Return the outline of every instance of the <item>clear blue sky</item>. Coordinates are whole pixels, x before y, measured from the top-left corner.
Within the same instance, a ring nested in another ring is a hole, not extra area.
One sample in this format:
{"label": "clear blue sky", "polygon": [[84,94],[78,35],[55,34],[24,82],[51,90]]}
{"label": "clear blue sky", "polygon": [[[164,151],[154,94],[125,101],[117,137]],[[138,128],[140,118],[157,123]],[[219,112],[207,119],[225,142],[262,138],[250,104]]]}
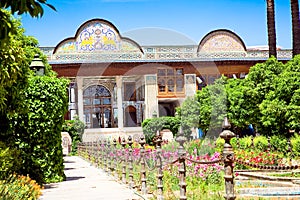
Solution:
{"label": "clear blue sky", "polygon": [[[234,32],[240,36],[247,46],[263,45],[267,45],[266,10],[266,5],[265,0],[48,0],[49,3],[56,7],[56,12],[47,7],[44,8],[44,17],[37,19],[33,19],[28,15],[22,15],[22,21],[27,35],[31,35],[35,37],[39,40],[40,46],[55,46],[63,39],[74,36],[77,29],[86,21],[90,19],[97,18],[106,19],[115,25],[123,36],[135,29],[140,29],[152,27],[160,29],[165,29],[177,32],[186,36],[196,43],[197,45],[205,35],[211,31],[222,28],[228,29]],[[287,49],[291,48],[291,27],[290,0],[275,0],[276,17],[277,45]]]}

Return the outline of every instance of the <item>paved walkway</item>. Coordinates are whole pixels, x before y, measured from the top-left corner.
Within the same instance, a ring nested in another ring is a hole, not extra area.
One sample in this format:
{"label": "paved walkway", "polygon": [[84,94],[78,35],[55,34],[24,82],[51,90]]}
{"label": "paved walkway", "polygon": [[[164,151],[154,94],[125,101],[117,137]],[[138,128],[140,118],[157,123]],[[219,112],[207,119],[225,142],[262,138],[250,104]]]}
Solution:
{"label": "paved walkway", "polygon": [[81,158],[76,156],[64,156],[65,164],[65,173],[67,177],[66,181],[59,183],[54,183],[46,185],[40,200],[128,200],[139,199],[139,196],[134,194],[134,191],[130,190],[126,185],[116,182],[112,177],[107,175],[104,171],[93,166]]}

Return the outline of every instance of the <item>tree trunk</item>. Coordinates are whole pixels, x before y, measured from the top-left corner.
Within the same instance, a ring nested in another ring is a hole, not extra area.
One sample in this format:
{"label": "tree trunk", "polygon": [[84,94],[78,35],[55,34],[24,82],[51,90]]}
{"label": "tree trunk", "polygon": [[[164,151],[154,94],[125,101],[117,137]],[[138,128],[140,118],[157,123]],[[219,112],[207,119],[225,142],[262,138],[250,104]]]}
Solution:
{"label": "tree trunk", "polygon": [[298,0],[291,0],[290,2],[291,6],[292,24],[292,41],[293,57],[298,54],[300,54],[300,27],[299,10],[299,5]]}
{"label": "tree trunk", "polygon": [[269,53],[269,57],[273,56],[276,58],[277,58],[276,43],[276,37],[275,20],[275,7],[274,0],[266,0],[267,2],[267,17],[268,35],[268,39]]}

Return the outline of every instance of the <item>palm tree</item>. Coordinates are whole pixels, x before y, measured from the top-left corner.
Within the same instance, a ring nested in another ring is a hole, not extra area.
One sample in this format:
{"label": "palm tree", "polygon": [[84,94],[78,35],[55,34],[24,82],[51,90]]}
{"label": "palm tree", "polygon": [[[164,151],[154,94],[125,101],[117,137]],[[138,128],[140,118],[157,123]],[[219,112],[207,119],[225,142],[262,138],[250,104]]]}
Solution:
{"label": "palm tree", "polygon": [[276,43],[276,37],[275,20],[275,7],[274,0],[266,0],[267,4],[267,19],[268,37],[269,55],[269,57],[273,56],[276,58],[277,58]]}
{"label": "palm tree", "polygon": [[299,10],[299,5],[298,0],[290,0],[291,7],[292,23],[292,40],[293,56],[300,54],[300,27]]}

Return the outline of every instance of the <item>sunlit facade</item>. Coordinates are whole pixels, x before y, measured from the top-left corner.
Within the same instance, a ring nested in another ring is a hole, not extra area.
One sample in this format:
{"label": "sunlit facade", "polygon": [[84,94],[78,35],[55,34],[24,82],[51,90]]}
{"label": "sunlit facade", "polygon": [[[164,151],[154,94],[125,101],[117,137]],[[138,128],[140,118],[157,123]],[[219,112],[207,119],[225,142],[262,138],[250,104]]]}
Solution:
{"label": "sunlit facade", "polygon": [[[268,57],[268,51],[247,48],[241,38],[236,34],[229,30],[222,29],[213,31],[204,36],[198,45],[141,46],[130,38],[122,37],[117,28],[111,23],[102,19],[94,19],[86,22],[79,27],[74,36],[63,40],[55,47],[45,47],[41,48],[47,56],[50,64],[60,77],[65,77],[71,80],[69,91],[69,110],[67,118],[71,120],[75,114],[86,124],[85,135],[87,141],[97,138],[102,134],[137,134],[142,132],[141,124],[144,119],[156,116],[174,116],[176,108],[189,96],[193,96],[199,90],[223,75],[233,78],[245,78],[251,66],[257,63],[265,61]],[[278,50],[278,59],[283,61],[288,60],[292,57],[291,50]]]}

